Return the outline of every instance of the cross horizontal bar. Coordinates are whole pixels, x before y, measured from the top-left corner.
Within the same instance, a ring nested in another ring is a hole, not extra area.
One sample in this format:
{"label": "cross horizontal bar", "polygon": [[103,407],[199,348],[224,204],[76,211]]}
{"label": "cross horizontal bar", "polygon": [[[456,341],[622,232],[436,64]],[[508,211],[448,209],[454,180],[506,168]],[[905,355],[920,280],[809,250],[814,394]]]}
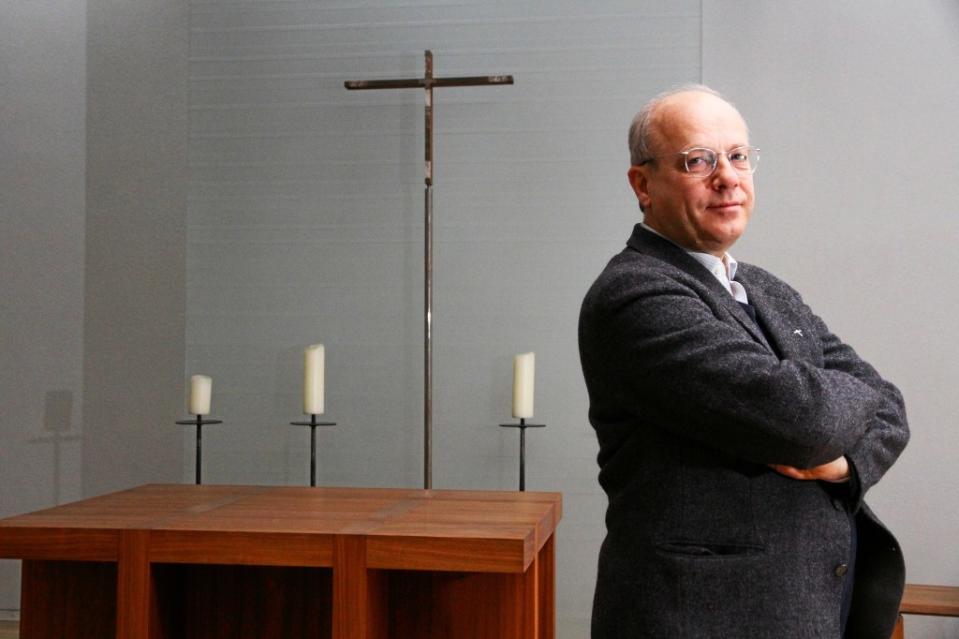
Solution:
{"label": "cross horizontal bar", "polygon": [[[513,75],[495,75],[493,76],[477,76],[434,78],[430,80],[429,86],[436,87],[451,87],[497,85],[506,85],[513,84]],[[343,82],[346,89],[353,90],[393,89],[412,88],[427,88],[427,82],[425,78],[412,78],[408,79],[362,80]]]}
{"label": "cross horizontal bar", "polygon": [[513,85],[513,75],[495,75],[493,76],[452,77],[442,78],[434,78],[431,84],[435,87],[476,86],[481,85]]}

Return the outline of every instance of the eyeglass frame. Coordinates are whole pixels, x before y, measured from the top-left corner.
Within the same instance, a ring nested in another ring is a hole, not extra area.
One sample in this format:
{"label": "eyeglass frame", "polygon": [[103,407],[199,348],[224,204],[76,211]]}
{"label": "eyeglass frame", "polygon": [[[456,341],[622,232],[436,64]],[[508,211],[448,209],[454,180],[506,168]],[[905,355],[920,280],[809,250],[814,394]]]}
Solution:
{"label": "eyeglass frame", "polygon": [[[703,178],[711,176],[715,171],[719,164],[719,156],[724,155],[731,166],[737,173],[745,175],[753,175],[758,167],[760,156],[760,148],[749,145],[740,145],[726,152],[721,152],[705,147],[693,147],[683,151],[657,156],[651,156],[642,160],[635,166],[641,166],[658,159],[675,155],[682,155],[684,159],[684,174],[693,178]],[[707,151],[713,155],[714,161],[710,169],[707,173],[697,174],[690,171],[688,163],[688,155],[695,151]],[[734,166],[729,156],[733,153],[742,149],[749,149],[750,153],[755,155],[755,162],[752,166],[751,170],[742,170]]]}

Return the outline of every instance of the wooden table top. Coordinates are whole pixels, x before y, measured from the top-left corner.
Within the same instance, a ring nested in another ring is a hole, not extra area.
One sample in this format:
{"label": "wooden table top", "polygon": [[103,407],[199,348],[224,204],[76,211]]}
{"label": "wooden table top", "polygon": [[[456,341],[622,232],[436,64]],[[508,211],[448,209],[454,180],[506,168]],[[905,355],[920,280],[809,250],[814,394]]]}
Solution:
{"label": "wooden table top", "polygon": [[394,569],[524,571],[553,532],[562,515],[562,498],[560,493],[347,488],[192,485],[147,485],[45,510],[0,520],[0,558],[116,561],[118,540],[123,531],[149,531],[151,562],[331,566],[333,537],[346,535],[366,538],[368,566]]}
{"label": "wooden table top", "polygon": [[946,586],[911,584],[907,584],[904,593],[900,609],[902,613],[909,614],[934,615],[940,616],[959,617],[959,586]]}

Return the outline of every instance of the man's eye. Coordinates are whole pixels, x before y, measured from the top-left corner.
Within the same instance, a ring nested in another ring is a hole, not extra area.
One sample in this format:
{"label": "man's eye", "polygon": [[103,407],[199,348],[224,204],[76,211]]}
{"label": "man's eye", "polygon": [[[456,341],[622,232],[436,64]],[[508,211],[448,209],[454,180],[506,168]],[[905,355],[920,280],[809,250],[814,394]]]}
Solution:
{"label": "man's eye", "polygon": [[693,167],[699,166],[710,163],[705,155],[698,155],[690,154],[687,158],[687,162],[688,166]]}
{"label": "man's eye", "polygon": [[749,156],[748,152],[744,151],[737,151],[730,154],[729,157],[730,161],[736,163],[743,163],[748,162]]}

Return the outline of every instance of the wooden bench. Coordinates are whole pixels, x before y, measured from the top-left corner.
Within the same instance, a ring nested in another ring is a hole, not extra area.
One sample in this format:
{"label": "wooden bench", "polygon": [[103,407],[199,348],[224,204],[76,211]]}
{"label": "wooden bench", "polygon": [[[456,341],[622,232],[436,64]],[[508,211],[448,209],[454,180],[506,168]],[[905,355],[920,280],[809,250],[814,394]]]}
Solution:
{"label": "wooden bench", "polygon": [[900,615],[895,629],[891,639],[905,639],[902,614],[910,614],[955,617],[959,617],[959,587],[915,584],[907,584],[900,607]]}

